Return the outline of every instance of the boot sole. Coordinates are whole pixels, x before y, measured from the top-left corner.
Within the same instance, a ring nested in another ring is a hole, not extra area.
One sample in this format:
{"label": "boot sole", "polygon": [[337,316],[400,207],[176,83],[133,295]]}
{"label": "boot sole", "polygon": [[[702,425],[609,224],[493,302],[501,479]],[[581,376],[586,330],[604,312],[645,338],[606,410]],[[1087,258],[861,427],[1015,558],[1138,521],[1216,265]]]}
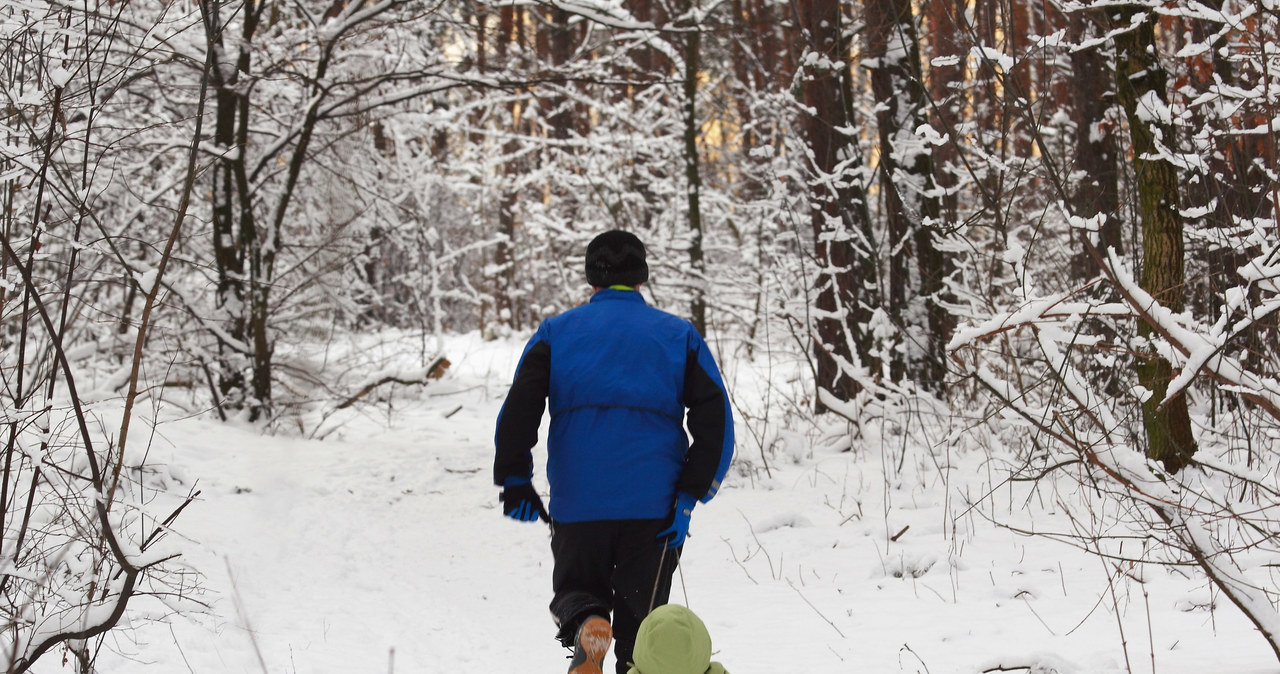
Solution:
{"label": "boot sole", "polygon": [[579,631],[578,642],[582,652],[586,657],[586,661],[570,669],[568,674],[603,674],[603,662],[612,641],[612,631],[610,623],[605,619],[598,617],[592,617],[583,623]]}

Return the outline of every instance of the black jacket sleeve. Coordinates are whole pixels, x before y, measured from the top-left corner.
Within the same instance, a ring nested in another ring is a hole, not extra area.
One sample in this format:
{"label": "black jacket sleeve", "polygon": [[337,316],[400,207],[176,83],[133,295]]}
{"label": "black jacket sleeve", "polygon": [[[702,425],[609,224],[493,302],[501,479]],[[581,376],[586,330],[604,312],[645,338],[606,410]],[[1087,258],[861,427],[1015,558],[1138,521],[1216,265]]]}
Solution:
{"label": "black jacket sleeve", "polygon": [[723,460],[726,452],[732,453],[732,420],[727,417],[727,394],[716,376],[708,372],[699,360],[697,350],[688,351],[684,381],[684,404],[687,408],[687,425],[692,439],[684,468],[676,486],[678,491],[687,493],[703,501],[712,497],[718,489],[727,461]]}
{"label": "black jacket sleeve", "polygon": [[494,483],[501,486],[505,479],[512,476],[531,478],[533,469],[531,449],[537,444],[538,431],[545,407],[549,389],[551,352],[549,344],[540,340],[529,348],[522,358],[512,385],[498,417],[495,439],[496,451],[494,469]]}

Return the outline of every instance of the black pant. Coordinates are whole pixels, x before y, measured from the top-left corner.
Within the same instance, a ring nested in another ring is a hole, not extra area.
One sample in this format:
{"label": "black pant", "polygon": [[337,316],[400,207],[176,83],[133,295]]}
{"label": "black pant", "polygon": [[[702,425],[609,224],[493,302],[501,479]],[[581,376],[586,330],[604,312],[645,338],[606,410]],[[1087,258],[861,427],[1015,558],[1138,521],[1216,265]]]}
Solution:
{"label": "black pant", "polygon": [[680,549],[668,549],[655,536],[670,523],[662,519],[618,520],[554,524],[551,545],[554,558],[553,583],[554,597],[549,607],[560,629],[557,638],[566,646],[571,648],[578,628],[584,620],[592,615],[608,617],[611,612],[618,674],[626,674],[640,623],[652,608],[666,604],[670,594],[672,577],[680,556]]}

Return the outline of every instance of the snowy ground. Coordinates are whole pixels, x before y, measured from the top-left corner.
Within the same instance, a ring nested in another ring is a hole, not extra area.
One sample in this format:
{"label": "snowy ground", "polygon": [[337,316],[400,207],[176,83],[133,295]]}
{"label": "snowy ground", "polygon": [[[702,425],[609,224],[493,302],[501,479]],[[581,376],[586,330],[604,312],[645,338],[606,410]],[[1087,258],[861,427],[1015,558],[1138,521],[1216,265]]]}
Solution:
{"label": "snowy ground", "polygon": [[[322,441],[262,435],[251,429],[196,419],[165,421],[157,427],[153,457],[172,462],[186,489],[197,482],[202,498],[179,519],[178,528],[190,538],[184,557],[205,575],[209,614],[140,625],[127,640],[112,639],[100,661],[103,673],[299,673],[563,672],[567,664],[548,615],[550,560],[546,527],[503,519],[490,481],[492,424],[519,353],[519,339],[485,342],[466,337],[451,339],[444,350],[454,364],[446,378],[418,391],[403,391],[392,414],[384,406],[347,419]],[[733,674],[804,672],[926,672],[934,674],[1012,671],[1075,673],[1124,672],[1274,674],[1280,670],[1265,643],[1224,600],[1211,611],[1206,583],[1156,568],[1115,575],[1115,567],[1060,543],[1015,535],[966,510],[964,494],[986,494],[997,479],[980,453],[954,457],[941,475],[923,449],[910,448],[899,472],[892,438],[863,438],[850,453],[810,447],[771,457],[769,472],[744,436],[738,451],[753,462],[751,471],[736,470],[715,501],[698,507],[673,599],[694,609],[708,624],[720,659]],[[1026,503],[1006,486],[992,502],[1006,520],[1052,528],[1055,515],[1038,501]],[[65,671],[50,659],[37,672]]]}

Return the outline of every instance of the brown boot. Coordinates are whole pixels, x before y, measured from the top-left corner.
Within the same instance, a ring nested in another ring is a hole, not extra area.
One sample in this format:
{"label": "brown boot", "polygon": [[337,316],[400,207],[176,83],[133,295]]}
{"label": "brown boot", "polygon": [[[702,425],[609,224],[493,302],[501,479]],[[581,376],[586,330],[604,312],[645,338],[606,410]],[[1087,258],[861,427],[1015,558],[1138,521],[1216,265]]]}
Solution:
{"label": "brown boot", "polygon": [[612,629],[608,620],[599,616],[591,616],[584,621],[580,627],[575,638],[575,652],[567,674],[603,674],[603,662],[612,641]]}

